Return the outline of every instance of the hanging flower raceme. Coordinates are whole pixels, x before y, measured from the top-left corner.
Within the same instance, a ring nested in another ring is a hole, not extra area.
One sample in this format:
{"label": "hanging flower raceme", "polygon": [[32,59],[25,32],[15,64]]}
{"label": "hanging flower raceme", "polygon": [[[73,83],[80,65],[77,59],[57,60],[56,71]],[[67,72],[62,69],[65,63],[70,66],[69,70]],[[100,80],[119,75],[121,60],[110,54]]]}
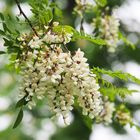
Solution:
{"label": "hanging flower raceme", "polygon": [[117,47],[117,44],[119,40],[118,33],[119,29],[119,25],[120,25],[119,21],[115,16],[111,15],[112,16],[106,15],[101,18],[93,19],[93,24],[91,24],[95,27],[93,28],[98,28],[99,34],[100,37],[104,39],[105,39],[106,43],[107,43],[108,49],[110,52],[114,52],[116,47]]}
{"label": "hanging flower raceme", "polygon": [[41,35],[42,37],[35,36],[27,42],[23,39],[21,39],[24,45],[22,45],[23,51],[22,50],[21,58],[18,62],[21,67],[21,78],[20,97],[24,98],[30,109],[31,107],[36,104],[36,99],[42,99],[46,98],[48,101],[48,105],[51,111],[57,116],[62,116],[67,125],[67,118],[69,113],[73,108],[75,97],[77,97],[77,101],[82,109],[84,115],[88,115],[91,119],[99,115],[103,108],[102,103],[101,95],[99,91],[99,86],[96,82],[95,75],[91,73],[88,65],[87,60],[84,56],[84,54],[79,48],[76,52],[74,56],[68,51],[64,52],[60,46],[69,42],[71,38],[71,34],[66,34],[62,36],[57,34],[50,29],[45,35]]}
{"label": "hanging flower raceme", "polygon": [[102,122],[107,125],[111,123],[112,123],[113,114],[115,110],[115,104],[112,102],[108,101],[108,100],[106,97],[104,100],[103,109],[99,116],[95,119],[97,119],[97,122]]}
{"label": "hanging flower raceme", "polygon": [[78,102],[80,106],[81,106],[83,110],[83,114],[85,115],[89,115],[89,117],[93,119],[96,116],[98,116],[102,109],[102,105],[101,96],[98,90],[99,90],[99,85],[96,83],[95,76],[94,74],[90,73],[89,64],[88,66],[87,60],[84,56],[84,53],[78,49],[78,50],[75,55],[74,55],[72,59],[73,59],[73,65],[72,65],[70,70],[72,74],[71,78],[72,78],[74,85],[77,87],[78,91],[77,90]]}
{"label": "hanging flower raceme", "polygon": [[115,114],[115,117],[117,121],[118,122],[122,125],[131,124],[132,122],[132,116],[130,112],[124,105],[120,105],[117,110]]}
{"label": "hanging flower raceme", "polygon": [[93,7],[93,3],[91,3],[87,0],[75,0],[76,4],[76,8],[75,6],[74,10],[82,19],[83,16],[83,12],[84,14],[85,10],[90,9]]}

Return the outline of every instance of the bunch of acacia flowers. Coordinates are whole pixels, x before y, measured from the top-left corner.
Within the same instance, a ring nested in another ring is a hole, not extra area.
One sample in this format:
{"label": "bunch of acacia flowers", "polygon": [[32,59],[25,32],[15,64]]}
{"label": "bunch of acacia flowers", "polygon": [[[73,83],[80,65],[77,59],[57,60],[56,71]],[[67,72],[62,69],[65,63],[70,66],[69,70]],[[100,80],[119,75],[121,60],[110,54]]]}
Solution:
{"label": "bunch of acacia flowers", "polygon": [[109,101],[107,97],[105,97],[104,101],[103,108],[102,112],[100,114],[96,119],[97,122],[102,122],[106,125],[110,124],[111,123],[112,123],[113,114],[115,110],[115,104],[114,103]]}
{"label": "bunch of acacia flowers", "polygon": [[95,19],[93,19],[93,23],[92,24],[94,28],[98,28],[99,34],[100,37],[104,39],[105,39],[106,43],[107,43],[108,51],[110,52],[114,52],[116,47],[117,47],[117,44],[119,40],[118,32],[119,30],[119,26],[120,24],[118,19],[113,15],[109,16],[110,15],[104,15],[103,17]]}
{"label": "bunch of acacia flowers", "polygon": [[30,37],[28,35],[24,35],[18,39],[23,43],[21,43],[22,53],[17,61],[17,65],[21,68],[21,85],[19,89],[20,91],[20,97],[25,99],[27,104],[30,109],[36,104],[37,99],[43,100],[45,98],[48,100],[47,103],[51,111],[57,116],[62,116],[66,125],[69,112],[73,109],[74,102],[77,102],[82,109],[83,115],[87,115],[91,118],[97,117],[103,109],[101,95],[99,91],[99,86],[96,82],[96,75],[90,72],[89,66],[83,52],[79,48],[73,56],[68,50],[64,51],[62,48],[62,45],[65,49],[65,44],[69,42],[71,38],[72,34],[66,34],[65,35],[58,34],[49,29],[46,33],[40,36],[36,36]]}
{"label": "bunch of acacia flowers", "polygon": [[117,109],[116,114],[115,112],[115,117],[118,122],[122,125],[131,124],[132,122],[132,116],[130,112],[124,105],[120,105]]}
{"label": "bunch of acacia flowers", "polygon": [[94,6],[87,0],[75,0],[76,4],[76,5],[74,9],[74,10],[82,19],[83,16],[83,12],[84,14],[85,10],[90,9]]}

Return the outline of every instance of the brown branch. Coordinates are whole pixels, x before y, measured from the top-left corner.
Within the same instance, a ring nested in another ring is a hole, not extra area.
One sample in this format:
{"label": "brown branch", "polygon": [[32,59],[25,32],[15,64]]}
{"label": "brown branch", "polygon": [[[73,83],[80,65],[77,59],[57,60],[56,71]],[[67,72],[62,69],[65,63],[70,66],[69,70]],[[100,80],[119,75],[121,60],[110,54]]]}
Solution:
{"label": "brown branch", "polygon": [[22,9],[18,0],[15,0],[15,1],[20,12],[20,14],[22,14],[28,23],[35,34],[37,37],[38,35],[31,22],[25,14]]}

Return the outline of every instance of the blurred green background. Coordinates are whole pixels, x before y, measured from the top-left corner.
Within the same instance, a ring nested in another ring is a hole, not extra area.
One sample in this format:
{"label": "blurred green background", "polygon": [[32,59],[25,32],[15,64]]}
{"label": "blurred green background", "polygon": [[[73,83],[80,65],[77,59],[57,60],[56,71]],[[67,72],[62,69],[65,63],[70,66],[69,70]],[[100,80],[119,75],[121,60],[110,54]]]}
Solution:
{"label": "blurred green background", "polygon": [[[55,122],[49,118],[50,116],[47,106],[43,103],[38,103],[38,107],[31,110],[26,109],[24,117],[22,122],[20,126],[16,129],[12,129],[13,124],[15,120],[17,112],[15,105],[18,99],[18,77],[14,70],[9,66],[7,66],[8,62],[8,55],[0,55],[0,140],[103,140],[139,140],[140,136],[139,132],[136,131],[135,128],[130,129],[129,125],[123,128],[117,124],[113,124],[107,127],[102,125],[93,124],[92,130],[89,125],[77,110],[75,110],[70,114],[71,124],[70,126],[64,126],[64,125],[61,119]],[[73,51],[79,47],[84,51],[89,63],[91,67],[94,66],[100,66],[98,67],[114,70],[122,70],[140,78],[140,38],[140,16],[139,12],[140,6],[140,0],[108,0],[108,7],[116,9],[116,14],[120,20],[121,24],[120,28],[123,33],[125,33],[126,37],[130,40],[136,45],[136,49],[134,50],[128,46],[125,45],[120,41],[115,53],[108,53],[107,48],[102,48],[84,40],[78,41],[76,43],[72,43],[68,44],[68,49]],[[20,14],[13,0],[0,0],[0,11],[5,15],[10,28],[15,26],[19,30],[28,30],[29,28],[22,17],[20,17],[23,21],[23,26],[21,27],[16,25],[15,15]],[[73,9],[75,5],[74,0],[57,0],[57,4],[63,11],[63,23],[78,28],[79,22],[78,23],[79,18],[72,14]],[[139,111],[140,103],[140,93],[138,92],[131,97],[127,97],[126,101],[128,107],[132,109],[135,121],[140,122],[140,109]],[[32,16],[29,5],[27,0],[22,0],[21,5],[26,14],[30,19]],[[135,89],[140,90],[140,86],[138,86],[131,84],[126,85],[131,89]],[[84,26],[87,33],[91,30],[88,22],[84,22]],[[3,47],[3,41],[0,37],[0,50],[5,50],[5,47]],[[87,15],[87,19],[91,17],[91,13]],[[9,14],[12,18],[8,18]],[[2,27],[0,21],[0,29]],[[116,84],[124,84],[119,82]]]}

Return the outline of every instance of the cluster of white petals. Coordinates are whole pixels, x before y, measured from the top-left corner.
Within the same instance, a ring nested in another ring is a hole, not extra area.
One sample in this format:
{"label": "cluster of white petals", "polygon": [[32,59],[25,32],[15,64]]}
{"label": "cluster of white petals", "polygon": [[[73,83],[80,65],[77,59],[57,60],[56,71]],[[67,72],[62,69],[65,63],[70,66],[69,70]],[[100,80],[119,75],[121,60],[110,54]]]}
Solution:
{"label": "cluster of white petals", "polygon": [[117,121],[122,125],[126,125],[127,124],[132,123],[132,117],[130,111],[126,110],[123,106],[121,108],[116,111],[115,116]]}
{"label": "cluster of white petals", "polygon": [[83,5],[90,4],[92,3],[88,0],[75,0],[76,3],[80,5]]}
{"label": "cluster of white petals", "polygon": [[54,44],[61,43],[68,44],[66,43],[70,42],[72,35],[73,34],[68,33],[64,36],[60,34],[61,35],[57,34],[54,34],[50,31],[48,31],[41,40],[39,37],[35,36],[33,38],[29,43],[28,45],[33,49],[37,48],[41,48],[39,47],[44,43],[42,42],[46,42],[48,44]]}
{"label": "cluster of white petals", "polygon": [[73,57],[73,64],[70,70],[72,74],[72,79],[75,86],[78,90],[77,92],[78,100],[79,105],[82,107],[83,111],[83,115],[89,115],[89,117],[93,119],[96,116],[98,116],[102,109],[102,102],[100,92],[98,91],[99,89],[99,85],[96,83],[95,76],[94,74],[90,73],[89,64],[88,66],[87,60],[84,56],[84,53],[79,49]]}
{"label": "cluster of white petals", "polygon": [[52,112],[57,116],[62,116],[67,125],[67,118],[69,113],[73,108],[74,103],[76,99],[79,105],[82,109],[84,115],[88,115],[91,119],[99,115],[103,108],[102,103],[101,95],[99,91],[99,86],[96,82],[95,75],[90,73],[90,69],[86,59],[83,52],[79,48],[73,56],[70,52],[64,52],[61,47],[61,43],[65,44],[70,41],[70,35],[63,37],[56,35],[50,31],[40,39],[39,37],[35,36],[31,39],[27,45],[30,49],[26,52],[23,53],[24,60],[22,60],[21,69],[22,80],[21,81],[20,94],[23,99],[24,96],[30,108],[36,104],[36,99],[42,99],[46,98],[49,107]]}
{"label": "cluster of white petals", "polygon": [[115,111],[115,104],[113,102],[109,102],[107,99],[106,101],[104,101],[103,109],[101,113],[100,114],[100,115],[97,119],[97,121],[102,122],[107,125],[111,123],[112,123],[113,112]]}
{"label": "cluster of white petals", "polygon": [[[99,26],[99,30],[100,36],[101,38],[105,39],[106,42],[108,47],[108,51],[113,52],[114,52],[116,47],[117,47],[117,44],[119,40],[118,37],[119,25],[120,25],[119,21],[115,16],[111,15],[111,16],[106,15],[102,18],[100,18],[100,20],[98,24],[101,24],[97,26]],[[96,19],[94,19],[93,22],[93,26],[96,26]]]}
{"label": "cluster of white petals", "polygon": [[81,17],[83,17],[83,12],[87,9],[89,9],[93,7],[93,2],[91,2],[88,0],[75,0],[76,4],[75,8],[74,9],[75,12]]}

